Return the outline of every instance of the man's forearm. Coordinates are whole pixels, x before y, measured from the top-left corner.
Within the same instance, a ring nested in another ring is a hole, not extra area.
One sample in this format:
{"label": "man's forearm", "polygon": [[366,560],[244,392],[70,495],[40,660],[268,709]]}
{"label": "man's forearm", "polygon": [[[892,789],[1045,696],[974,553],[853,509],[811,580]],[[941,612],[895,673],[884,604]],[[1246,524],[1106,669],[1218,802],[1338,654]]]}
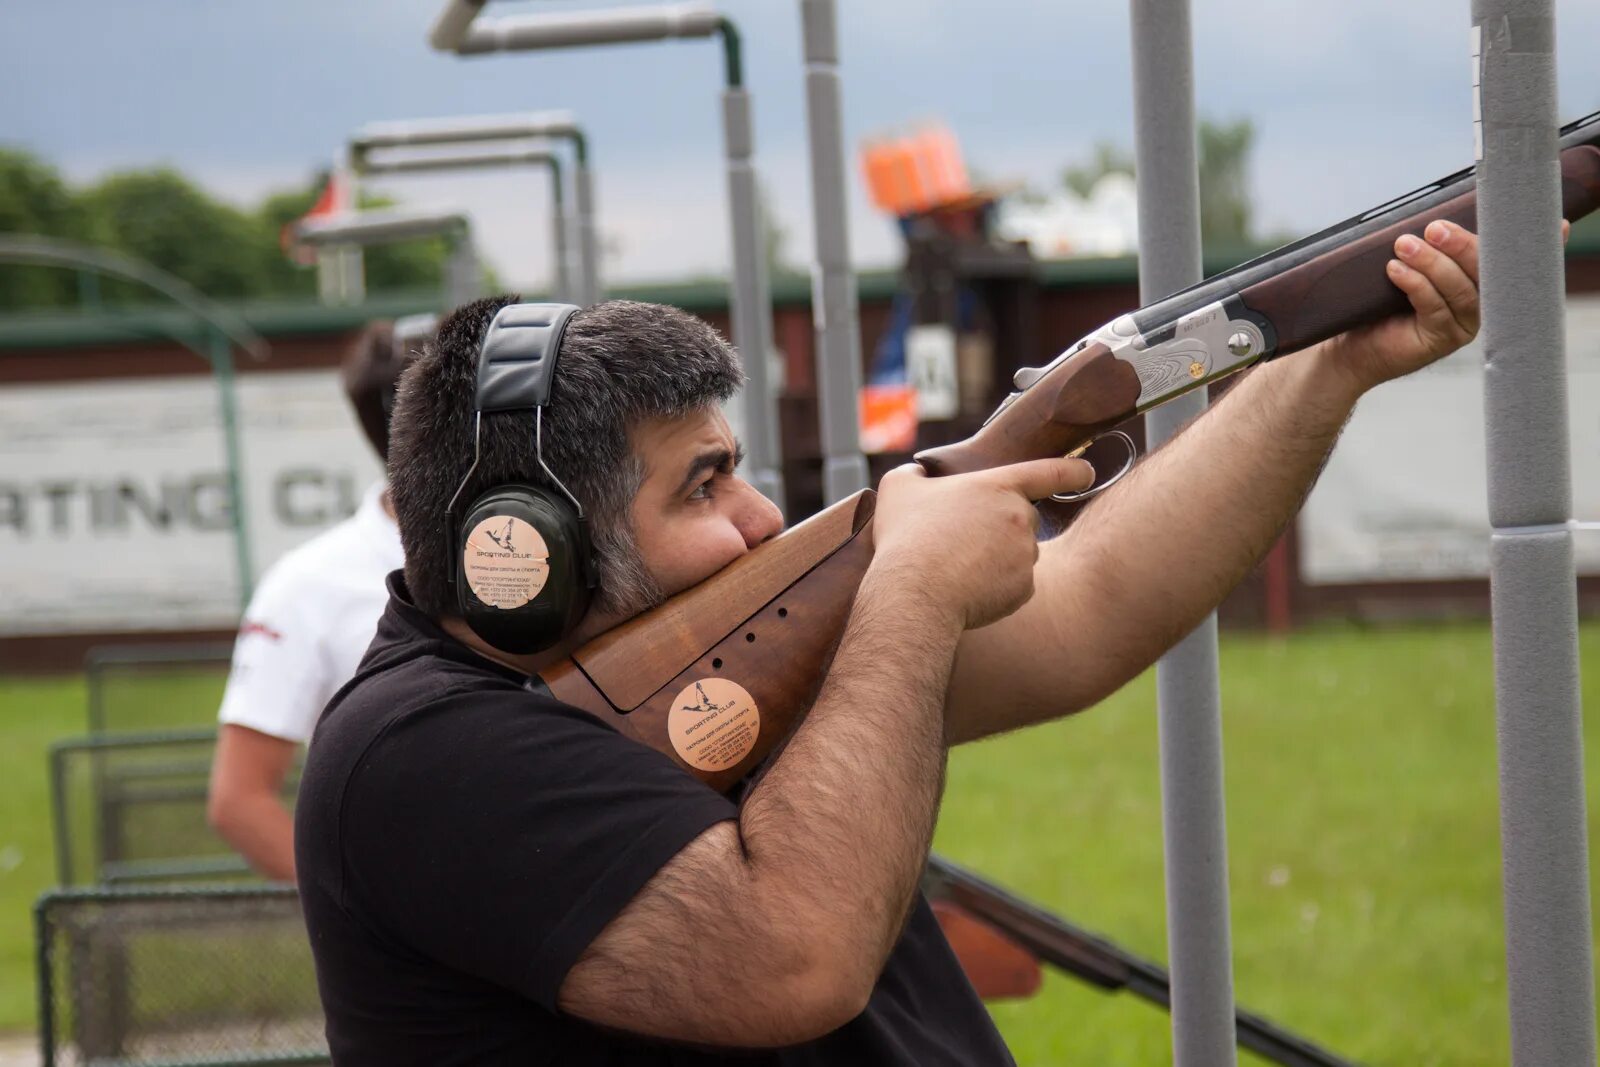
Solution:
{"label": "man's forearm", "polygon": [[216,820],[216,829],[246,860],[255,871],[270,880],[294,882],[295,878],[293,839],[293,816],[276,795],[236,796],[224,817]]}
{"label": "man's forearm", "polygon": [[1062,536],[1044,546],[1036,573],[1037,594],[1024,608],[996,625],[968,635],[962,645],[950,705],[950,741],[968,740],[1089,707],[1133,678],[1205,617],[1258,561],[1298,509],[1359,395],[1348,377],[1328,362],[1330,354],[1318,349],[1250,371],[1218,402],[1090,507]]}
{"label": "man's forearm", "polygon": [[751,794],[741,813],[740,833],[757,878],[793,897],[796,914],[820,907],[818,938],[837,938],[843,954],[877,973],[901,930],[927,855],[943,782],[945,762],[942,705],[960,627],[919,603],[915,577],[874,568],[867,573],[833,664],[813,709]]}

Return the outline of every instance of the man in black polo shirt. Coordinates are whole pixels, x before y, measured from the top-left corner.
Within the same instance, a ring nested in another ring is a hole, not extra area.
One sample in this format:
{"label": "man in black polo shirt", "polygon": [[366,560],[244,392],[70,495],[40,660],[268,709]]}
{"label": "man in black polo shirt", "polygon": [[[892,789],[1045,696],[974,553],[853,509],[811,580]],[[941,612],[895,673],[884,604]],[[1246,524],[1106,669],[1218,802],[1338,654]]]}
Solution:
{"label": "man in black polo shirt", "polygon": [[[1417,312],[1254,371],[1223,400],[1040,551],[1028,501],[1086,483],[1081,463],[1055,459],[937,480],[903,468],[882,481],[874,522],[875,552],[826,680],[808,716],[752,786],[732,800],[707,789],[668,759],[525,683],[530,673],[664,597],[697,583],[780,530],[778,512],[734,473],[739,451],[716,407],[739,383],[736,357],[702,322],[672,309],[614,301],[579,314],[568,328],[543,426],[543,458],[589,513],[599,573],[596,601],[573,633],[549,652],[516,657],[490,647],[453,616],[446,508],[474,460],[472,417],[477,349],[500,300],[460,308],[403,381],[391,435],[390,480],[407,561],[360,671],[324,711],[305,771],[296,816],[296,861],[335,1061],[341,1064],[684,1064],[734,1059],[783,1064],[1007,1064],[1012,1061],[917,890],[942,784],[946,746],[1088,707],[1135,675],[1208,612],[1262,554],[1298,504],[1359,394],[1459,347],[1476,329],[1476,241],[1450,226],[1398,247],[1390,272]],[[466,499],[492,484],[543,481],[526,416],[486,415]]]}

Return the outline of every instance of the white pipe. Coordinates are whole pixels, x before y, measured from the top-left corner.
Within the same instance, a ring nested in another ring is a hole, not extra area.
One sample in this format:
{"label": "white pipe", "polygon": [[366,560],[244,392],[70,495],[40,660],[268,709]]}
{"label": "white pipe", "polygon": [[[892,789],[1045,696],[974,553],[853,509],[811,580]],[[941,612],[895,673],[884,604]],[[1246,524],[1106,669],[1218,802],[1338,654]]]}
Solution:
{"label": "white pipe", "polygon": [[331,244],[371,245],[414,237],[425,237],[448,233],[468,226],[467,216],[459,211],[429,211],[386,209],[372,211],[352,212],[296,223],[293,230],[295,241],[314,247]]}
{"label": "white pipe", "polygon": [[447,5],[437,18],[430,32],[429,41],[433,48],[440,51],[453,51],[467,32],[473,21],[480,12],[486,0],[450,0]]}
{"label": "white pipe", "polygon": [[372,123],[358,129],[350,141],[353,152],[364,153],[376,148],[400,147],[513,139],[517,138],[572,137],[581,133],[571,113],[563,110],[495,115],[472,116],[432,120],[413,120]]}
{"label": "white pipe", "polygon": [[495,167],[538,164],[547,165],[558,161],[559,157],[548,150],[528,149],[515,149],[476,153],[455,153],[376,160],[366,158],[359,163],[360,172],[366,176],[402,173],[416,173],[440,170]]}
{"label": "white pipe", "polygon": [[513,16],[487,20],[471,25],[454,49],[462,55],[640,42],[679,38],[703,38],[718,33],[721,17],[715,8],[708,4],[696,2],[661,6],[621,8],[599,11]]}

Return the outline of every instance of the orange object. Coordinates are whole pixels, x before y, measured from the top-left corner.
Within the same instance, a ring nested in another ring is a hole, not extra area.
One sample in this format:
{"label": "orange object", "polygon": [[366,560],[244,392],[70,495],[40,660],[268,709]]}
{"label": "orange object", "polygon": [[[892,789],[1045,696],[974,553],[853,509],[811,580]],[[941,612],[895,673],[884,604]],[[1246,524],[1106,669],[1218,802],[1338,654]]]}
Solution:
{"label": "orange object", "polygon": [[903,384],[864,386],[861,392],[862,422],[860,436],[862,450],[869,454],[888,452],[910,452],[915,446],[917,427],[917,392],[914,386]]}
{"label": "orange object", "polygon": [[933,900],[931,906],[945,936],[978,996],[983,1000],[1020,999],[1033,996],[1042,985],[1042,969],[1038,959],[999,930],[952,901]]}
{"label": "orange object", "polygon": [[878,138],[865,142],[861,149],[861,161],[875,206],[898,217],[925,212],[943,205],[968,200],[973,193],[958,143],[947,127],[935,125],[923,128],[907,136]]}
{"label": "orange object", "polygon": [[309,266],[317,263],[317,255],[314,249],[299,245],[294,240],[294,227],[298,222],[340,214],[350,208],[350,191],[348,179],[337,170],[331,172],[323,190],[311,208],[300,218],[280,228],[280,246],[288,257],[301,266]]}

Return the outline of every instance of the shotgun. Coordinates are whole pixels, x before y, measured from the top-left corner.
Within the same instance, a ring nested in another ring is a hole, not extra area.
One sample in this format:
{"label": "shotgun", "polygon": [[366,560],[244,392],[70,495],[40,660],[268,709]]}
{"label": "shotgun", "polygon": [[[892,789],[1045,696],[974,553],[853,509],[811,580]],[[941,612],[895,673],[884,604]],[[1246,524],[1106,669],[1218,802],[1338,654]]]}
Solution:
{"label": "shotgun", "polygon": [[[1170,978],[1165,970],[1014,895],[950,861],[931,855],[922,884],[948,934],[955,924],[946,920],[942,905],[961,909],[963,922],[982,922],[1016,948],[1107,992],[1126,990],[1149,1002],[1170,1010]],[[1237,1044],[1272,1063],[1290,1067],[1352,1067],[1350,1062],[1254,1013],[1239,1008],[1235,1020]],[[973,964],[989,963],[991,973],[996,966],[971,950],[963,954],[963,942],[950,938],[964,967],[973,978]],[[1001,949],[983,945],[988,953],[1015,967]]]}
{"label": "shotgun", "polygon": [[[598,637],[529,682],[657,749],[721,792],[733,787],[790,734],[816,697],[873,549],[869,530],[875,496],[869,489],[839,502],[737,560],[701,584]],[[1290,354],[1357,326],[1407,311],[1409,304],[1384,271],[1396,239],[1442,218],[1473,230],[1476,224],[1475,172],[1469,168],[1123,316],[1092,332],[1045,366],[1017,371],[1012,392],[972,438],[916,454],[916,460],[933,476],[975,471],[1032,459],[1073,454],[1135,415],[1262,360]],[[1564,217],[1575,221],[1600,207],[1600,111],[1562,128],[1560,160]]]}

